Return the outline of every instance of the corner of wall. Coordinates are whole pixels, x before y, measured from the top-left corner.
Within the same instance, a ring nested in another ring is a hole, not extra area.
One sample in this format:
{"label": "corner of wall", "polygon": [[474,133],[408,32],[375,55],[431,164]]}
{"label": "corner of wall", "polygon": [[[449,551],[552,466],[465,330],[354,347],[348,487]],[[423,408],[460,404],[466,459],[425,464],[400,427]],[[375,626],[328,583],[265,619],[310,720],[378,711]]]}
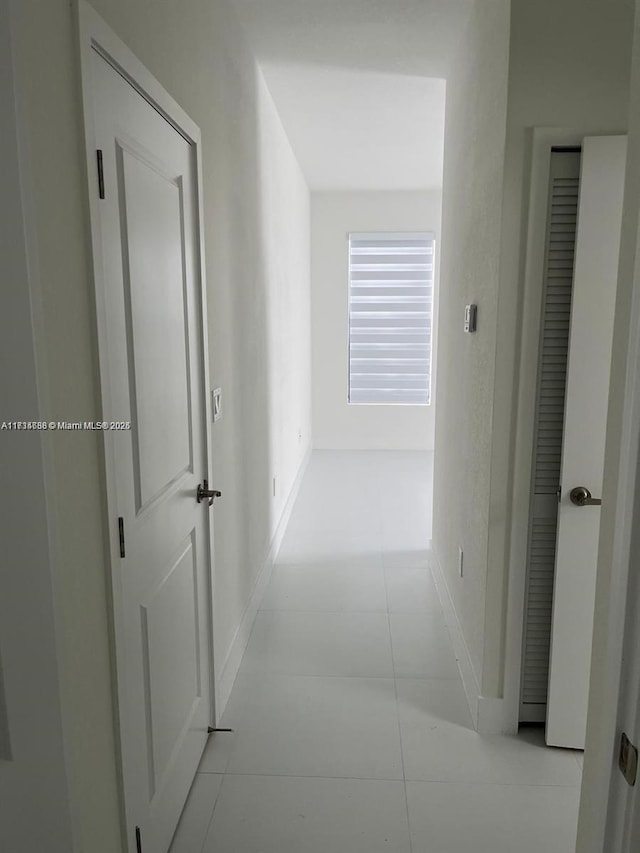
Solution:
{"label": "corner of wall", "polygon": [[511,733],[512,729],[504,718],[504,699],[482,696],[480,685],[456,610],[436,551],[432,544],[433,561],[432,565],[435,581],[447,628],[451,638],[474,728],[481,734],[496,734]]}
{"label": "corner of wall", "polygon": [[[433,539],[477,681],[472,689],[477,697],[484,684],[484,657],[488,584],[492,415],[497,335],[497,313],[507,99],[509,36],[509,4],[501,0],[474,9],[447,82],[447,112],[445,132],[445,163],[438,338],[438,390],[436,414]],[[463,334],[463,310],[466,303],[478,304],[478,328],[476,334]],[[457,549],[462,546],[468,571],[463,581],[457,581]]]}

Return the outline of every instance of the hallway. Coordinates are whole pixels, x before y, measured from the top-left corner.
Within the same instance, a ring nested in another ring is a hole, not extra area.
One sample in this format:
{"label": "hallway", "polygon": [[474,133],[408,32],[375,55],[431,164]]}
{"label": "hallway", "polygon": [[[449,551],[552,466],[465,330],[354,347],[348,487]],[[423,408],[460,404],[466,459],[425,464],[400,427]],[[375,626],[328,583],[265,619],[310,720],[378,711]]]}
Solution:
{"label": "hallway", "polygon": [[213,735],[204,755],[170,853],[465,853],[570,853],[574,849],[582,756],[569,751],[546,749],[537,730],[518,737],[481,736],[474,732],[433,575],[429,548],[433,454],[414,452],[315,452],[308,468],[221,725],[235,731]]}

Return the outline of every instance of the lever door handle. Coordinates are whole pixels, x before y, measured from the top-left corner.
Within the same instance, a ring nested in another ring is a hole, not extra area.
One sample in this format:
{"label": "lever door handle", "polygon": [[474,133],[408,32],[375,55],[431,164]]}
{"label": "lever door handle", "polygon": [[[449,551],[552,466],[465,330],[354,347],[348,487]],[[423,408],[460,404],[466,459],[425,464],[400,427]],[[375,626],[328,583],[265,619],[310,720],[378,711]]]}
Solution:
{"label": "lever door handle", "polygon": [[570,499],[573,504],[580,507],[592,505],[601,505],[603,500],[599,499],[593,498],[590,491],[584,486],[573,487],[570,493]]}
{"label": "lever door handle", "polygon": [[213,503],[214,499],[222,496],[221,492],[217,490],[209,490],[207,480],[204,480],[203,483],[198,485],[196,496],[197,502],[199,503],[207,499],[210,507]]}

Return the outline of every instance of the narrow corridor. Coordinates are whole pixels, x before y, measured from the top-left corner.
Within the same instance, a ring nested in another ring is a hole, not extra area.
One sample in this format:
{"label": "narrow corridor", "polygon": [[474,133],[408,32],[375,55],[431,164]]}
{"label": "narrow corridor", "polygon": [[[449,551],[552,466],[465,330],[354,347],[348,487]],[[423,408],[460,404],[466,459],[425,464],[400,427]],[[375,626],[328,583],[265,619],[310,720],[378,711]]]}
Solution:
{"label": "narrow corridor", "polygon": [[540,731],[530,730],[520,737],[480,736],[474,730],[433,574],[429,547],[433,456],[423,452],[314,452],[221,725],[235,731],[211,736],[170,853],[529,853],[573,853],[581,772],[581,755],[569,751],[545,749]]}

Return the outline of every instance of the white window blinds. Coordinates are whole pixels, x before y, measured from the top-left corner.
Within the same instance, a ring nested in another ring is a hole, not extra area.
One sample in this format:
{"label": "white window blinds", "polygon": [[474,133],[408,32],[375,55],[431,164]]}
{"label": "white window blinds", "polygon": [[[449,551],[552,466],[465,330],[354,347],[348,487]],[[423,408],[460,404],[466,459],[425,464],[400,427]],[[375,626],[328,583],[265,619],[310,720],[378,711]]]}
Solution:
{"label": "white window blinds", "polygon": [[431,232],[406,234],[349,234],[349,403],[426,404],[430,403],[431,345],[434,269],[434,236]]}

